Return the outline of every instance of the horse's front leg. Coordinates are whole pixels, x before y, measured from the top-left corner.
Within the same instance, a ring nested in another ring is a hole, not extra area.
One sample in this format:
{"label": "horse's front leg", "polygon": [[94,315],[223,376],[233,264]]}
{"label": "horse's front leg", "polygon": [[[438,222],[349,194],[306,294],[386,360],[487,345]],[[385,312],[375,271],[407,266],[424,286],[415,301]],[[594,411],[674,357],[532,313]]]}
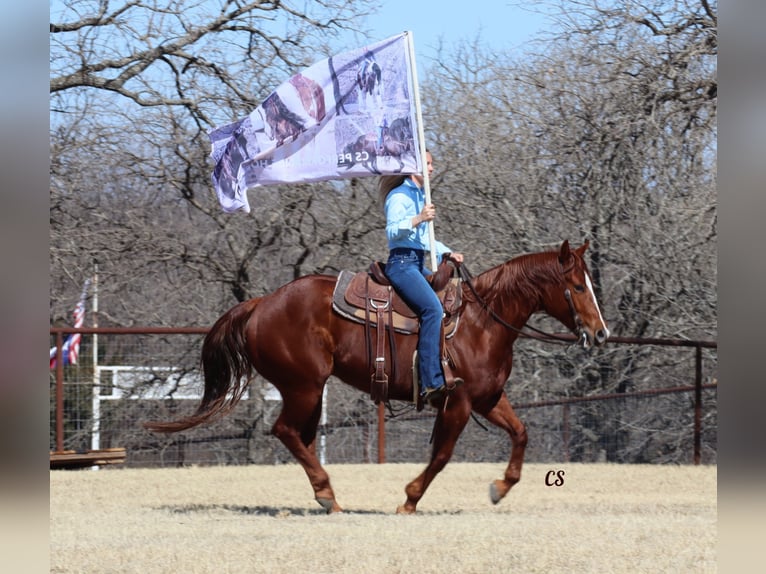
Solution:
{"label": "horse's front leg", "polygon": [[521,478],[521,473],[527,441],[527,434],[525,426],[517,416],[504,391],[495,405],[485,413],[480,408],[476,408],[488,421],[505,430],[509,435],[512,443],[510,460],[505,472],[503,479],[493,481],[490,485],[490,497],[493,504],[497,504]]}
{"label": "horse's front leg", "polygon": [[458,391],[449,397],[446,408],[439,411],[436,418],[433,435],[433,447],[429,463],[423,472],[405,487],[407,498],[404,504],[397,508],[397,514],[414,514],[418,503],[433,480],[449,461],[453,453],[455,445],[467,422],[472,408],[465,392]]}

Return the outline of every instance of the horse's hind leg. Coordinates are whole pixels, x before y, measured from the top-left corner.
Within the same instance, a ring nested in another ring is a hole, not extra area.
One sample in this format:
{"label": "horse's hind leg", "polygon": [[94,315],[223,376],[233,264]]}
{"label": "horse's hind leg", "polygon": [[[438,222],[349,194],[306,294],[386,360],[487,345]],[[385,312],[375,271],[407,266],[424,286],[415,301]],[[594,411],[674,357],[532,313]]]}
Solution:
{"label": "horse's hind leg", "polygon": [[520,479],[527,441],[527,435],[525,426],[518,417],[508,400],[507,395],[503,392],[497,403],[488,412],[484,412],[479,408],[475,409],[490,422],[503,429],[509,434],[512,445],[510,460],[505,472],[503,479],[493,481],[490,486],[490,497],[493,504],[497,504]]}
{"label": "horse's hind leg", "polygon": [[317,502],[329,513],[342,511],[341,507],[337,504],[329,476],[320,463],[316,455],[316,435],[322,407],[321,401],[322,389],[307,391],[302,394],[283,394],[283,408],[272,428],[273,434],[282,442],[301,465],[306,473],[314,491]]}
{"label": "horse's hind leg", "polygon": [[447,409],[439,412],[434,426],[432,454],[429,463],[424,471],[405,487],[407,498],[404,504],[397,508],[397,514],[414,514],[418,503],[433,480],[449,461],[453,453],[455,445],[469,418],[471,409],[467,400],[459,400],[457,393],[449,397]]}

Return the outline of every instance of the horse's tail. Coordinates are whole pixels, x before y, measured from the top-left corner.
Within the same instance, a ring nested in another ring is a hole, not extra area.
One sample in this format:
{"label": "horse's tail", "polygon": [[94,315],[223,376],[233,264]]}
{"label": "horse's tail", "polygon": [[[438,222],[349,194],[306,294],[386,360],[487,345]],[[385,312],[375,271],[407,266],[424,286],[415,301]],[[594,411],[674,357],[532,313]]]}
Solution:
{"label": "horse's tail", "polygon": [[235,306],[219,318],[207,334],[202,345],[201,357],[205,386],[203,397],[197,409],[192,415],[175,421],[165,422],[146,422],[143,426],[152,431],[170,433],[188,429],[221,417],[233,409],[240,400],[250,381],[252,373],[252,365],[247,354],[245,328],[260,299],[256,298],[241,303]]}

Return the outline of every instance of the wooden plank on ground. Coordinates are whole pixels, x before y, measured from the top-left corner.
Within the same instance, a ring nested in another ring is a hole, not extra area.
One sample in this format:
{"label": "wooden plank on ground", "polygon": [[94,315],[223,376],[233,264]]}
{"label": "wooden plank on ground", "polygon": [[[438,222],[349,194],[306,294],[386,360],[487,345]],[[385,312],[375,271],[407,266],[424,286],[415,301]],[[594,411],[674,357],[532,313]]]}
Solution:
{"label": "wooden plank on ground", "polygon": [[101,466],[111,464],[117,464],[125,462],[126,456],[126,451],[124,447],[90,450],[80,452],[72,450],[50,452],[50,469],[63,469],[86,468],[92,466]]}

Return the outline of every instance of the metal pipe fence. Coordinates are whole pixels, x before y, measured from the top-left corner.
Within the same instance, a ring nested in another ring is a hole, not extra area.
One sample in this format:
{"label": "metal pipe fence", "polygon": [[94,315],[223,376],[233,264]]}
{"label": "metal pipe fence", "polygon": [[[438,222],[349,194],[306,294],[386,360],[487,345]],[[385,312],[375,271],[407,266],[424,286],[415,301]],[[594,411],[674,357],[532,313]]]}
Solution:
{"label": "metal pipe fence", "polygon": [[[715,464],[717,460],[717,344],[709,340],[610,338],[613,349],[601,357],[536,348],[517,350],[514,371],[505,389],[530,436],[526,460],[532,462],[603,461],[636,463]],[[141,423],[147,420],[169,420],[194,411],[204,387],[199,366],[199,352],[206,328],[60,328],[49,329],[60,352],[65,334],[82,333],[80,364],[63,366],[60,356],[50,378],[51,410],[50,449],[55,452],[125,448],[125,465],[139,467],[220,464],[276,464],[292,462],[291,454],[269,433],[281,406],[278,392],[258,375],[235,411],[213,424],[172,435],[157,435],[144,430]],[[363,462],[417,462],[427,460],[433,415],[430,409],[417,413],[412,405],[394,403],[392,412],[373,404],[369,397],[331,378],[325,390],[323,415],[318,444],[320,459],[326,463]],[[510,442],[505,433],[478,420],[467,425],[452,456],[454,461],[473,462],[508,461]]]}

